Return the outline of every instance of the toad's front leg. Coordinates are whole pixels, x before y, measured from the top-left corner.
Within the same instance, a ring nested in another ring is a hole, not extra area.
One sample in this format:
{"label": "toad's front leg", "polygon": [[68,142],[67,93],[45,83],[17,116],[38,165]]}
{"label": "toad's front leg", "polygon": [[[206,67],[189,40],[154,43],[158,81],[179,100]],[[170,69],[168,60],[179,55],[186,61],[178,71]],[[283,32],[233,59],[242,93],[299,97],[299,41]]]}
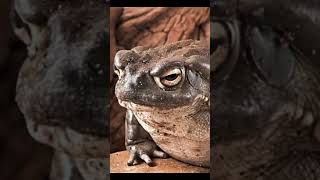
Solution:
{"label": "toad's front leg", "polygon": [[130,156],[127,164],[130,166],[138,164],[138,160],[142,160],[150,166],[154,165],[150,157],[152,157],[167,158],[167,154],[159,150],[158,150],[157,146],[150,136],[143,128],[139,123],[134,115],[131,110],[128,110],[126,116],[126,147],[129,152]]}

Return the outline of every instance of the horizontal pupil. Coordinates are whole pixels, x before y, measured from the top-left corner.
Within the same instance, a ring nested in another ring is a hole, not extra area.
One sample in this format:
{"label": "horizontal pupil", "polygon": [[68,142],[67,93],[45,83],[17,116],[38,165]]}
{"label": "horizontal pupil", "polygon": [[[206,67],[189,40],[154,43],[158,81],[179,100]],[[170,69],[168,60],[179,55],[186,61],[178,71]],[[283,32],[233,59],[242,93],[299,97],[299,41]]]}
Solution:
{"label": "horizontal pupil", "polygon": [[170,75],[169,75],[163,78],[166,80],[171,81],[172,81],[176,79],[178,75],[176,74],[172,74]]}

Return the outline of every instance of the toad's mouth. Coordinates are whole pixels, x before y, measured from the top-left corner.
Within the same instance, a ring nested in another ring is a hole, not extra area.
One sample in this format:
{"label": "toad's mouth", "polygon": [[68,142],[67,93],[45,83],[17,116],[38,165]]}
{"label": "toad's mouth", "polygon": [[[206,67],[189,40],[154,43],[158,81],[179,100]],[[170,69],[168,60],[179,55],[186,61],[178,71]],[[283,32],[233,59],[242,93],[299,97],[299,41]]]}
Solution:
{"label": "toad's mouth", "polygon": [[119,104],[127,109],[137,112],[151,112],[170,111],[177,108],[181,108],[184,107],[189,106],[191,105],[186,105],[175,107],[171,107],[155,106],[151,106],[140,104],[139,104],[132,102],[120,100],[118,100]]}
{"label": "toad's mouth", "polygon": [[127,109],[134,111],[141,111],[148,112],[155,111],[157,109],[170,109],[168,108],[151,106],[140,104],[134,103],[129,101],[125,101],[118,99],[118,101],[121,106],[126,108]]}
{"label": "toad's mouth", "polygon": [[[146,112],[155,111],[162,111],[172,110],[177,108],[188,107],[196,107],[200,105],[201,104],[205,103],[209,103],[209,98],[203,95],[199,94],[193,99],[193,100],[188,103],[182,104],[175,106],[169,106],[171,105],[165,106],[161,106],[147,105],[130,101],[122,100],[119,98],[118,97],[118,101],[121,106],[126,108],[130,110],[137,111],[142,111]],[[210,105],[208,104],[208,108]]]}

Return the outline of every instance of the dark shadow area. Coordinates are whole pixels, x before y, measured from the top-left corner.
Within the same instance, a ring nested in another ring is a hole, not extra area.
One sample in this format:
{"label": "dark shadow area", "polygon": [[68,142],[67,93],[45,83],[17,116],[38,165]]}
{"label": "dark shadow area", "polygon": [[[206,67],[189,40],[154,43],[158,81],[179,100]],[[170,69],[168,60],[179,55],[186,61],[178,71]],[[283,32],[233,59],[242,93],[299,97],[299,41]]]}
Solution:
{"label": "dark shadow area", "polygon": [[46,180],[48,179],[51,165],[52,149],[35,141],[29,134],[26,127],[25,119],[15,101],[17,79],[20,68],[27,56],[27,52],[26,45],[15,36],[11,24],[10,19],[12,11],[12,3],[10,0],[0,1],[0,25],[1,29],[0,38],[0,48],[1,52],[0,61],[0,109],[0,119],[1,123],[0,128],[0,157],[1,161],[0,166],[0,179],[6,179],[19,180],[23,179]]}
{"label": "dark shadow area", "polygon": [[105,1],[67,0],[69,1],[15,0],[15,1],[0,1],[0,24],[1,28],[0,41],[0,118],[1,122],[0,131],[0,179],[12,179],[53,180],[68,179],[72,180],[97,179],[106,180],[109,176],[108,158],[109,154],[108,91],[109,68],[108,64],[109,50],[108,5]]}
{"label": "dark shadow area", "polygon": [[211,98],[212,102],[211,117],[213,122],[211,128],[211,179],[238,180],[262,180],[266,179],[281,180],[300,180],[319,179],[320,175],[320,70],[319,62],[320,40],[318,33],[320,29],[319,21],[320,3],[312,0],[306,1],[289,0],[273,1],[238,0],[220,1],[212,1],[211,26],[211,79]]}

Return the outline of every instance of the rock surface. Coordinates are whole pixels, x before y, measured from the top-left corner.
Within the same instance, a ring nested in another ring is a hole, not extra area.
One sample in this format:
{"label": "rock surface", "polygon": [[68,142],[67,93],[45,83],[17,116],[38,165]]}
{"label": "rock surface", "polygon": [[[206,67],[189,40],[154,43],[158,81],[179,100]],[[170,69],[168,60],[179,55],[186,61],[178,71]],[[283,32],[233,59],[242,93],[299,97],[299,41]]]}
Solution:
{"label": "rock surface", "polygon": [[180,162],[171,158],[165,159],[159,159],[157,158],[153,159],[155,166],[151,167],[144,163],[138,164],[140,165],[131,166],[127,166],[127,161],[129,157],[128,155],[129,155],[127,151],[123,151],[119,152],[113,153],[110,156],[110,172],[113,173],[209,173],[211,169],[194,166]]}
{"label": "rock surface", "polygon": [[143,8],[124,8],[120,21],[122,23],[118,26],[117,33],[125,35],[123,36],[117,36],[119,45],[127,49],[133,46],[139,46],[141,45],[149,47],[155,47],[159,45],[175,42],[184,39],[205,39],[210,36],[209,25],[209,16],[210,12],[209,8],[202,8],[188,7],[174,8],[166,7],[152,8],[147,7]]}

